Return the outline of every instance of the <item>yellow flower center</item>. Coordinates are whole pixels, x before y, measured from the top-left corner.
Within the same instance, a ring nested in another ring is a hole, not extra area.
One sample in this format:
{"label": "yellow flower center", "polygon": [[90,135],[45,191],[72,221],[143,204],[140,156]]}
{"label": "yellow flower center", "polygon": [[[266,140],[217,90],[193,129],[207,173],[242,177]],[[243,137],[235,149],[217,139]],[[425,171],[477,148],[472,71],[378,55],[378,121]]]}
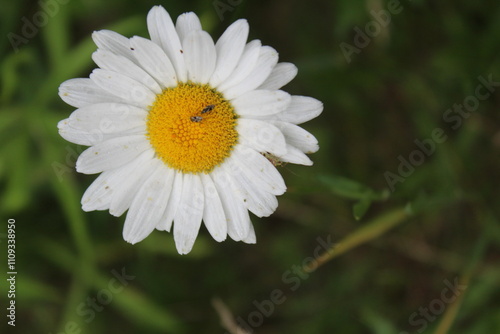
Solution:
{"label": "yellow flower center", "polygon": [[183,172],[196,174],[202,172],[207,173],[226,159],[237,142],[238,136],[236,129],[236,115],[232,106],[219,92],[209,86],[191,83],[180,83],[177,87],[165,89],[157,98],[150,108],[147,120],[147,135],[158,157],[170,167]]}

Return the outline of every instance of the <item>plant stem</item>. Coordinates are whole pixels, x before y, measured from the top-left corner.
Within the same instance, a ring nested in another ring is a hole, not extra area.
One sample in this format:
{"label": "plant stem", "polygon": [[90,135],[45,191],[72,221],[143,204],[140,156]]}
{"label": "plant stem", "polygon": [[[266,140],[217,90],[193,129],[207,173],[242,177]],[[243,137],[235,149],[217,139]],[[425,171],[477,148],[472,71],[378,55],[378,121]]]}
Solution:
{"label": "plant stem", "polygon": [[383,234],[392,228],[406,220],[410,215],[406,208],[399,208],[383,214],[352,233],[328,250],[321,255],[313,262],[302,269],[306,272],[312,272],[327,262],[340,255],[362,244],[372,240]]}

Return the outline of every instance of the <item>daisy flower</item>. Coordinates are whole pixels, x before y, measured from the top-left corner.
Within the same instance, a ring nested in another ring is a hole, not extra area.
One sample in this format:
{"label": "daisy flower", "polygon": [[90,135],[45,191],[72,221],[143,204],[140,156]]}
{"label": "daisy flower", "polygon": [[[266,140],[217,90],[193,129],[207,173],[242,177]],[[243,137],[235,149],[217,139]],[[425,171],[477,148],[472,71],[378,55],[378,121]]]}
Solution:
{"label": "daisy flower", "polygon": [[258,39],[247,43],[249,24],[243,19],[233,22],[215,43],[207,32],[202,29],[199,18],[192,12],[180,15],[175,24],[163,6],[154,6],[147,15],[147,24],[151,40],[136,36],[129,39],[113,31],[103,30],[95,32],[92,37],[98,48],[92,57],[98,67],[86,78],[71,79],[61,84],[59,94],[63,101],[78,109],[58,124],[60,135],[70,142],[90,147],[79,156],[76,165],[77,172],[88,174],[101,173],[85,192],[81,201],[83,210],[108,210],[112,215],[120,216],[128,210],[123,229],[123,239],[133,244],[143,240],[155,229],[168,231],[172,229],[177,250],[181,255],[190,252],[203,222],[214,239],[221,242],[229,235],[233,240],[255,243],[256,237],[248,211],[259,217],[270,216],[278,206],[277,197],[286,191],[285,182],[274,165],[283,162],[312,165],[311,160],[304,154],[318,151],[318,144],[315,137],[297,125],[318,116],[323,108],[321,102],[310,97],[292,96],[280,89],[295,77],[298,69],[291,63],[278,63],[278,53],[271,47],[262,45]]}

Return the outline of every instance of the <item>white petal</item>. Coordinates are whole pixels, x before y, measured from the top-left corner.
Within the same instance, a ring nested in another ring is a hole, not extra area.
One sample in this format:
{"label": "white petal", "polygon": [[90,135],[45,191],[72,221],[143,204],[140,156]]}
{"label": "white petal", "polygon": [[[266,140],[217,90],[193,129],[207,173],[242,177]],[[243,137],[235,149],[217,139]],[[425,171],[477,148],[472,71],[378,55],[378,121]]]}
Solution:
{"label": "white petal", "polygon": [[251,173],[245,172],[247,168],[242,161],[234,158],[228,160],[228,167],[232,169],[231,173],[239,175],[233,178],[235,187],[243,199],[243,201],[248,209],[258,217],[266,217],[272,214],[276,210],[278,203],[276,196],[262,189],[268,185],[261,185],[262,181],[258,177],[257,179],[252,177]]}
{"label": "white petal", "polygon": [[283,62],[279,63],[274,67],[269,76],[259,87],[259,89],[263,89],[274,90],[279,89],[287,84],[294,79],[297,74],[298,70],[296,66],[291,63]]}
{"label": "white petal", "polygon": [[109,51],[102,50],[98,50],[93,53],[92,57],[95,63],[101,68],[112,71],[125,74],[127,76],[141,83],[147,87],[151,90],[156,94],[160,94],[162,90],[156,81],[147,73],[140,67],[125,57],[114,54]]}
{"label": "white petal", "polygon": [[252,72],[256,65],[258,60],[261,49],[261,42],[258,40],[253,40],[246,45],[237,66],[227,78],[227,79],[220,83],[217,87],[219,91],[223,92],[227,89],[239,83],[244,79]]}
{"label": "white petal", "polygon": [[254,68],[247,77],[237,84],[229,88],[222,91],[226,99],[230,100],[252,90],[253,90],[260,86],[269,76],[272,70],[276,65],[278,61],[278,54],[274,48],[267,46],[262,46],[257,63]]}
{"label": "white petal", "polygon": [[154,159],[155,168],[136,194],[128,211],[124,226],[123,233],[124,240],[133,244],[142,240],[150,234],[155,228],[162,216],[166,207],[172,188],[172,180],[174,171],[165,167],[160,160]]}
{"label": "white petal", "polygon": [[322,102],[318,100],[311,97],[303,96],[292,96],[290,104],[286,110],[274,116],[277,120],[294,124],[300,124],[308,121],[320,115],[323,110],[323,106]]}
{"label": "white petal", "polygon": [[228,227],[228,235],[234,240],[239,241],[245,238],[248,234],[251,223],[248,212],[243,202],[243,198],[238,194],[231,176],[231,171],[227,172],[224,164],[213,170],[211,176],[212,176],[220,197],[226,216]]}
{"label": "white petal", "polygon": [[216,52],[213,40],[207,32],[203,31],[194,31],[185,37],[182,44],[184,48],[184,56],[188,72],[188,79],[193,82],[198,83],[207,83],[215,68],[216,56]]}
{"label": "white petal", "polygon": [[273,115],[286,110],[291,100],[290,94],[280,90],[254,90],[241,95],[233,100],[231,102],[235,109],[237,114],[246,117],[259,117]]}
{"label": "white petal", "polygon": [[217,87],[222,82],[230,76],[238,64],[243,53],[248,36],[249,30],[249,26],[247,20],[241,19],[235,22],[228,27],[218,40],[216,44],[217,58],[216,66],[209,83],[213,87]]}
{"label": "white petal", "polygon": [[250,223],[250,227],[249,231],[247,235],[242,241],[248,244],[255,244],[256,242],[256,237],[253,225],[254,224]]}
{"label": "white petal", "polygon": [[78,172],[86,174],[92,174],[101,172],[105,170],[116,168],[134,159],[141,153],[152,148],[144,135],[137,135],[135,136],[119,137],[108,140],[91,147],[84,151],[79,157],[76,163],[76,168]]}
{"label": "white petal", "polygon": [[169,58],[161,48],[161,47],[151,41],[141,37],[136,36],[130,39],[130,45],[133,55],[144,70],[148,72],[160,85],[163,88],[173,87],[177,85],[177,77],[176,72]]}
{"label": "white petal", "polygon": [[204,192],[200,177],[198,175],[188,174],[184,174],[183,187],[179,206],[174,219],[174,231],[173,231],[175,243],[179,254],[186,254],[190,252],[193,246],[199,231],[203,215],[204,207]]}
{"label": "white petal", "polygon": [[271,162],[261,154],[249,148],[247,148],[241,145],[237,145],[232,154],[231,159],[238,160],[238,169],[233,168],[231,170],[233,178],[239,178],[240,174],[244,174],[249,179],[255,181],[262,190],[273,194],[274,195],[282,195],[286,190],[286,186],[282,176]]}
{"label": "white petal", "polygon": [[300,150],[293,146],[287,144],[287,153],[284,155],[277,157],[280,161],[285,162],[304,165],[308,166],[312,166],[313,162],[311,161],[307,155],[306,155]]}
{"label": "white petal", "polygon": [[173,186],[171,195],[168,203],[164,213],[161,219],[156,228],[160,230],[170,231],[174,217],[175,217],[180,200],[183,187],[183,173],[179,172],[175,172],[174,175]]}
{"label": "white petal", "polygon": [[180,82],[184,82],[187,81],[187,70],[182,52],[183,52],[180,40],[171,17],[165,9],[161,6],[155,6],[148,12],[147,20],[148,30],[152,41],[161,46],[167,55],[176,71],[177,77]]}
{"label": "white petal", "polygon": [[259,152],[268,152],[278,156],[281,155],[286,154],[286,143],[284,135],[277,127],[270,123],[257,120],[241,118],[243,119],[238,119],[237,130],[240,137],[240,140],[243,145],[250,147]]}
{"label": "white petal", "polygon": [[202,26],[198,17],[195,13],[191,12],[187,12],[189,13],[184,13],[180,15],[177,19],[176,24],[176,30],[178,35],[181,42],[187,35],[193,31],[197,31],[202,30]]}
{"label": "white petal", "polygon": [[227,225],[225,213],[218,193],[214,183],[210,177],[205,174],[201,174],[201,179],[203,184],[205,201],[203,219],[206,227],[209,232],[216,241],[220,242],[226,239],[227,233]]}
{"label": "white petal", "polygon": [[112,94],[122,99],[135,106],[146,108],[154,102],[156,95],[148,88],[142,84],[122,74],[102,69],[94,69],[89,78],[96,83],[100,87]]}
{"label": "white petal", "polygon": [[[118,137],[121,137],[135,135],[141,135],[146,136],[146,126],[145,124],[135,127],[127,129],[121,129],[112,125],[106,124],[104,127],[116,132],[104,132],[101,127],[99,127],[92,129],[83,129],[72,127],[70,119],[66,119],[59,122],[58,125],[59,134],[65,139],[70,142],[81,145],[90,146]],[[120,132],[115,130],[120,129]]]}
{"label": "white petal", "polygon": [[285,122],[271,121],[272,124],[276,125],[282,132],[285,137],[286,142],[291,145],[301,150],[305,153],[312,153],[317,152],[319,148],[317,139],[310,133],[299,126]]}
{"label": "white petal", "polygon": [[118,185],[109,206],[109,213],[115,216],[121,216],[130,206],[135,196],[138,192],[140,188],[144,183],[146,179],[152,172],[154,168],[156,158],[153,158],[154,152],[151,150],[140,155],[134,162],[134,168],[130,170],[129,175],[123,179],[121,184]]}
{"label": "white petal", "polygon": [[128,38],[125,37],[113,31],[107,30],[102,30],[100,31],[95,31],[92,35],[93,40],[99,49],[105,50],[117,55],[123,56],[132,61],[132,62],[136,62],[130,51],[129,46]]}
{"label": "white petal", "polygon": [[145,161],[150,161],[153,155],[146,152],[129,163],[112,170],[105,171],[91,184],[82,197],[81,203],[83,211],[102,210],[109,209],[113,196],[116,196],[118,190],[123,187],[124,184],[128,184],[140,177],[135,172],[138,166]]}
{"label": "white petal", "polygon": [[111,196],[115,187],[123,181],[123,178],[119,176],[116,169],[114,170],[105,171],[99,175],[87,189],[82,197],[81,203],[83,211],[104,210],[108,209],[111,201]]}
{"label": "white petal", "polygon": [[66,119],[59,121],[57,126],[59,134],[66,140],[73,143],[80,145],[90,146],[103,140],[103,136],[100,134],[96,134],[90,133],[86,130],[78,130],[73,128],[69,126],[69,119]]}
{"label": "white petal", "polygon": [[135,128],[141,127],[146,128],[146,122],[147,112],[143,109],[124,104],[112,103],[99,103],[76,109],[71,115],[68,121],[70,127],[81,130],[86,130],[93,133],[116,133]]}
{"label": "white petal", "polygon": [[59,88],[59,95],[63,101],[70,105],[78,108],[81,107],[96,103],[109,102],[123,102],[124,100],[111,94],[95,84],[90,78],[77,78],[68,80],[62,83]]}

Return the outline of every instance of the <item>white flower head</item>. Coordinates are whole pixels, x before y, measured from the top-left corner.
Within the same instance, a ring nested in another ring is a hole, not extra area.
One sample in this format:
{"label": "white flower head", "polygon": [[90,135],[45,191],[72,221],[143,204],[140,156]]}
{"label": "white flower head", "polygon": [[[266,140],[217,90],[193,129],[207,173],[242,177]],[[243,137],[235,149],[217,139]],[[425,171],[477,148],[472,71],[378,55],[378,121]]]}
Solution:
{"label": "white flower head", "polygon": [[241,19],[229,26],[216,43],[202,27],[195,13],[186,13],[179,16],[175,25],[164,7],[154,6],[148,14],[147,22],[151,40],[136,36],[129,39],[114,32],[105,30],[95,32],[92,37],[98,48],[92,57],[98,67],[88,78],[71,79],[61,84],[58,94],[65,102],[77,108],[69,117],[58,124],[60,135],[70,142],[90,147],[78,157],[76,171],[87,174],[101,173],[81,198],[83,211],[106,210],[118,217],[128,210],[123,231],[124,239],[133,244],[145,239],[154,229],[170,231],[172,227],[178,253],[185,254],[192,249],[202,221],[214,239],[220,242],[228,235],[234,240],[255,243],[256,237],[249,215],[249,211],[259,217],[270,216],[278,206],[276,196],[285,193],[286,187],[282,177],[275,167],[276,161],[312,165],[311,160],[304,154],[318,151],[318,143],[315,137],[297,125],[318,116],[323,109],[322,102],[309,97],[293,96],[279,89],[295,77],[297,69],[292,63],[278,63],[278,52],[256,39],[247,43],[249,28],[246,20]]}

